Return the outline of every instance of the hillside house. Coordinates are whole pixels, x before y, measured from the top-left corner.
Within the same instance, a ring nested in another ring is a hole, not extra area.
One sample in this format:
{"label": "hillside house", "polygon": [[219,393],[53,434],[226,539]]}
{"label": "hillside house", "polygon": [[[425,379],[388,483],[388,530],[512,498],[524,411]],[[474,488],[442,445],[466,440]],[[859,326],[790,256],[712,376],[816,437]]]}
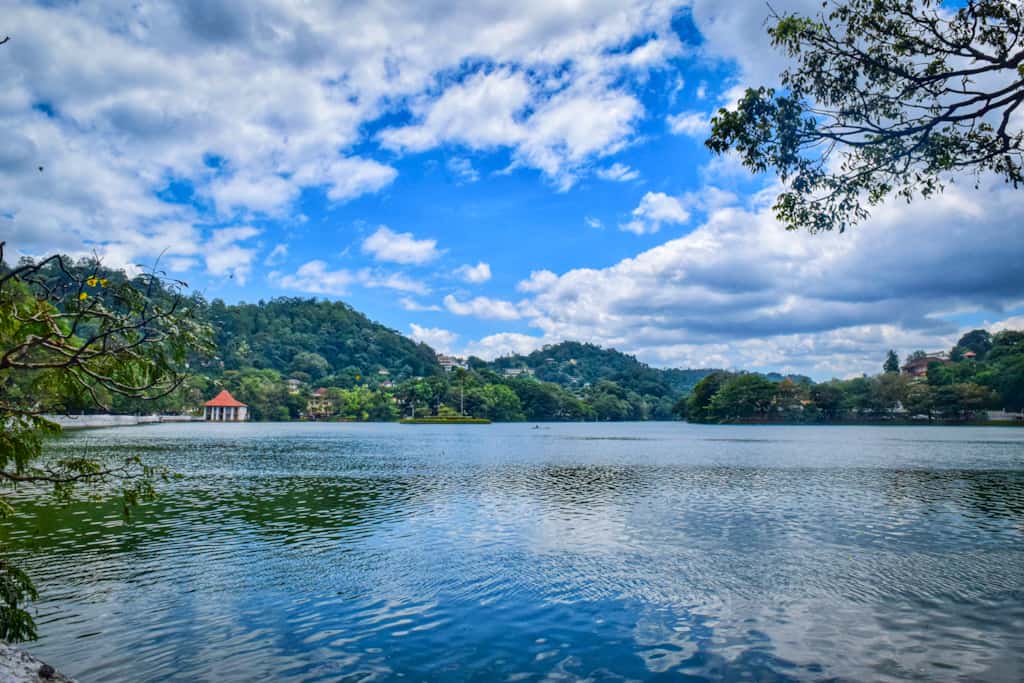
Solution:
{"label": "hillside house", "polygon": [[439,364],[446,372],[450,372],[456,368],[467,369],[468,365],[466,361],[460,358],[443,354],[437,354],[437,360]]}
{"label": "hillside house", "polygon": [[902,367],[903,374],[913,377],[923,377],[927,375],[928,369],[931,364],[936,363],[943,365],[953,364],[946,352],[936,352],[927,354],[919,358],[909,359]]}
{"label": "hillside house", "polygon": [[334,404],[326,388],[318,388],[311,393],[307,402],[306,415],[312,419],[318,419],[330,416],[334,411]]}

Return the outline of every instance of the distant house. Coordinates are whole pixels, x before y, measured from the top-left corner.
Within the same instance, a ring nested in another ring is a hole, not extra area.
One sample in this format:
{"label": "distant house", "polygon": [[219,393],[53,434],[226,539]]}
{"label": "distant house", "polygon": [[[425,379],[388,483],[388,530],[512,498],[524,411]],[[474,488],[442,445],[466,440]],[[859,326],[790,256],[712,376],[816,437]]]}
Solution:
{"label": "distant house", "polygon": [[294,378],[290,378],[285,381],[287,386],[289,394],[295,394],[299,393],[302,383],[300,379]]}
{"label": "distant house", "polygon": [[468,369],[468,365],[465,360],[460,358],[443,354],[437,354],[437,361],[446,372],[449,372],[456,368]]}
{"label": "distant house", "polygon": [[326,388],[318,388],[312,392],[307,402],[306,413],[309,418],[316,419],[329,416],[333,413],[334,405]]}
{"label": "distant house", "polygon": [[529,368],[520,368],[507,368],[503,370],[503,375],[506,377],[516,377],[525,375],[528,376],[534,376],[534,371]]}
{"label": "distant house", "polygon": [[204,420],[220,422],[239,422],[246,421],[248,414],[247,405],[238,401],[226,390],[222,390],[218,395],[204,404]]}
{"label": "distant house", "polygon": [[953,364],[946,352],[937,352],[927,354],[921,357],[909,359],[902,367],[902,372],[906,375],[913,377],[922,377],[927,375],[928,369],[931,364],[936,363],[943,365]]}

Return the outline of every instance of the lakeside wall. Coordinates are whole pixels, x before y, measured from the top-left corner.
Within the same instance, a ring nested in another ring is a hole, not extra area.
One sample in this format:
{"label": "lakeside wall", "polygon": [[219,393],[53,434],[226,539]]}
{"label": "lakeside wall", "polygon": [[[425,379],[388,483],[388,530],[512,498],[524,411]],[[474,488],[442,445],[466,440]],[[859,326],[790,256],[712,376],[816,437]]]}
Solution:
{"label": "lakeside wall", "polygon": [[190,416],[134,415],[121,415],[100,414],[96,415],[80,415],[76,416],[62,415],[43,415],[44,418],[58,424],[65,430],[76,429],[127,426],[165,422],[187,422],[199,420]]}

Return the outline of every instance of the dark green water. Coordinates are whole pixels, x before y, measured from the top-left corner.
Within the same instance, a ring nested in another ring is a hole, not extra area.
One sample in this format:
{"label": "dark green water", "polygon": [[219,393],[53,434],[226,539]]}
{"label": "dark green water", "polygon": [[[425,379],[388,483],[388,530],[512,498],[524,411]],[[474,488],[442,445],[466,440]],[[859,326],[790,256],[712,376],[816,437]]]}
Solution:
{"label": "dark green water", "polygon": [[658,424],[435,426],[317,424],[163,425],[80,432],[53,444],[54,452],[137,452],[186,474],[125,528],[115,506],[33,509],[0,531],[0,538],[37,577],[42,592],[36,653],[82,681],[587,680],[1024,680],[1024,430],[983,428],[725,427]]}

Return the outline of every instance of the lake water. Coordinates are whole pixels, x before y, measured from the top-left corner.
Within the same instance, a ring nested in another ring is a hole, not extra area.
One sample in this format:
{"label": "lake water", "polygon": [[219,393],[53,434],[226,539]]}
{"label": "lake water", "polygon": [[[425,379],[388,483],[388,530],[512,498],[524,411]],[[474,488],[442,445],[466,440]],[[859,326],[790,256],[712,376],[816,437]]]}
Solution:
{"label": "lake water", "polygon": [[117,506],[23,507],[21,519],[0,529],[1,540],[34,575],[42,592],[38,621],[42,637],[32,651],[82,681],[589,680],[1024,680],[1024,430],[1006,428],[697,426],[677,423],[456,426],[406,426],[387,424],[169,424],[74,433],[52,445],[53,453],[137,453],[186,475],[124,527]]}

